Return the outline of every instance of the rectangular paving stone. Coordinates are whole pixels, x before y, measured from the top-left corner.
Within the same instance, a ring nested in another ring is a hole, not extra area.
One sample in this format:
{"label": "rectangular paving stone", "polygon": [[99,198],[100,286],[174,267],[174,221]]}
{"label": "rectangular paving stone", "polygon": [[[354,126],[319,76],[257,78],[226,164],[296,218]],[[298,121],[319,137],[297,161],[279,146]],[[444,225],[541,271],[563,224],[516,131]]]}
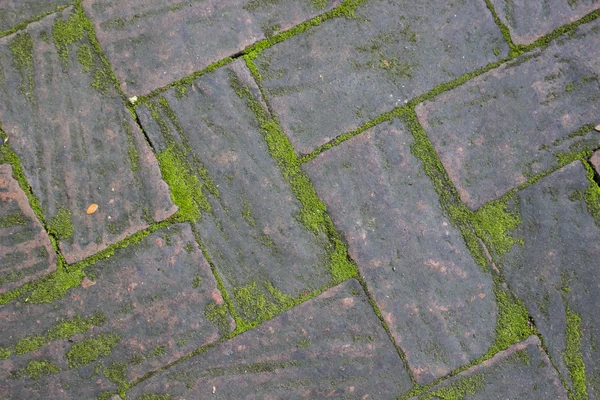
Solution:
{"label": "rectangular paving stone", "polygon": [[200,355],[168,369],[139,384],[128,391],[128,398],[135,400],[145,398],[144,395],[168,395],[175,399],[282,399],[297,398],[392,399],[406,393],[412,384],[400,358],[357,281],[349,280],[271,320]]}
{"label": "rectangular paving stone", "polygon": [[[196,226],[211,258],[230,292],[242,318],[250,322],[260,321],[277,305],[281,305],[289,295],[295,298],[328,284],[332,278],[328,268],[329,256],[326,249],[329,244],[328,238],[322,233],[311,233],[300,221],[301,205],[270,154],[254,113],[248,106],[245,98],[240,98],[235,91],[246,89],[257,100],[256,107],[261,107],[259,90],[241,60],[196,80],[183,97],[179,97],[177,89],[169,90],[161,97],[137,108],[142,125],[165,168],[176,163],[188,163],[190,171],[183,173],[175,170],[166,174],[180,176],[192,186],[198,185],[196,200],[202,213]],[[235,89],[231,85],[240,85]]]}
{"label": "rectangular paving stone", "polygon": [[54,11],[57,7],[69,5],[73,3],[73,1],[67,0],[45,0],[41,1],[37,0],[3,0],[0,4],[0,32],[8,30],[20,23],[28,21],[50,12]]}
{"label": "rectangular paving stone", "polygon": [[600,3],[596,0],[550,0],[538,1],[516,0],[491,0],[500,19],[509,28],[512,41],[517,44],[530,44],[542,36],[550,33],[555,29],[584,17],[588,13],[600,8]]}
{"label": "rectangular paving stone", "polygon": [[298,153],[307,153],[341,134],[355,129],[380,114],[402,105],[408,100],[428,92],[436,86],[506,56],[508,48],[483,1],[466,1],[452,2],[433,0],[417,3],[406,0],[370,0],[357,7],[354,18],[339,18],[331,20],[267,49],[256,60],[268,98],[284,129]]}
{"label": "rectangular paving stone", "polygon": [[9,164],[0,165],[0,294],[8,291],[51,272],[56,269],[56,254],[46,232],[38,220],[29,204],[28,198],[12,175],[12,168]]}
{"label": "rectangular paving stone", "polygon": [[414,138],[401,122],[394,120],[391,124],[379,125],[323,153],[303,167],[311,178],[319,195],[327,205],[329,214],[349,245],[349,254],[356,262],[397,343],[402,349],[418,383],[426,384],[483,355],[494,342],[497,310],[491,276],[480,269],[473,260],[460,234],[443,214],[435,191],[418,160],[409,152]]}
{"label": "rectangular paving stone", "polygon": [[600,147],[600,134],[592,128],[600,113],[600,94],[598,76],[600,72],[600,20],[579,27],[575,33],[554,41],[548,48],[536,50],[476,78],[453,90],[446,92],[429,102],[422,103],[416,107],[418,118],[431,140],[442,163],[467,206],[473,210],[524,183],[531,177],[556,165],[561,159],[560,155]]}
{"label": "rectangular paving stone", "polygon": [[145,94],[206,67],[212,63],[233,55],[253,43],[290,28],[340,4],[342,0],[279,0],[275,1],[251,0],[188,1],[174,0],[128,0],[124,1],[84,0],[83,5],[93,21],[101,45],[120,79],[122,90],[129,96]]}
{"label": "rectangular paving stone", "polygon": [[[110,73],[92,49],[84,28],[86,21],[76,10],[70,8],[28,26],[27,30],[0,39],[0,90],[4,94],[0,106],[0,120],[11,145],[17,154],[35,196],[39,198],[48,228],[60,241],[60,247],[69,264],[80,260],[148,226],[153,221],[163,220],[177,210],[170,200],[167,186],[161,179],[157,164],[138,127],[110,79]],[[89,204],[98,204],[98,211],[92,215],[86,215]]]}
{"label": "rectangular paving stone", "polygon": [[[5,359],[7,350],[12,354],[5,360],[0,362],[0,398],[71,399],[93,399],[106,391],[115,390],[118,384],[132,381],[151,371],[176,360],[202,346],[215,342],[221,335],[234,329],[234,322],[229,316],[209,266],[196,242],[188,224],[178,224],[153,233],[138,243],[117,251],[113,256],[85,269],[86,276],[79,287],[70,289],[64,297],[52,303],[31,304],[34,294],[0,308],[0,348]],[[45,368],[38,366],[46,361]]]}
{"label": "rectangular paving stone", "polygon": [[561,383],[556,371],[541,346],[541,342],[537,336],[531,336],[526,340],[498,353],[492,358],[442,382],[424,394],[409,400],[444,399],[448,398],[465,400],[476,399],[527,399],[536,400],[557,399],[568,399],[567,393]]}
{"label": "rectangular paving stone", "polygon": [[507,281],[525,304],[533,318],[537,328],[543,337],[550,356],[568,384],[574,398],[600,399],[600,271],[597,266],[600,255],[600,222],[590,215],[590,205],[597,214],[598,201],[597,197],[588,198],[588,205],[585,198],[598,192],[596,185],[590,187],[590,182],[586,177],[587,172],[580,162],[576,161],[551,174],[516,194],[510,201],[509,211],[519,213],[522,223],[510,234],[523,241],[523,245],[516,245],[507,253],[500,256],[502,269]]}

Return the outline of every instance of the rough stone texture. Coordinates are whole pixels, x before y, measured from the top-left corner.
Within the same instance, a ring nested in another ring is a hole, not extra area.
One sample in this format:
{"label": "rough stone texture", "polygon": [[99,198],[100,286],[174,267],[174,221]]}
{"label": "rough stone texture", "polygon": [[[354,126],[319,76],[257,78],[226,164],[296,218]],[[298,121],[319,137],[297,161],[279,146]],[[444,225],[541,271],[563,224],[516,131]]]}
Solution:
{"label": "rough stone texture", "polygon": [[551,358],[567,381],[571,382],[564,354],[567,340],[567,313],[577,313],[581,319],[581,347],[588,384],[588,394],[592,400],[600,397],[600,310],[596,305],[600,304],[600,270],[597,265],[600,254],[600,229],[597,221],[589,214],[584,196],[589,184],[584,167],[577,161],[553,173],[517,194],[511,201],[511,209],[520,212],[522,223],[512,234],[524,240],[524,245],[515,245],[510,252],[505,254],[501,263],[507,280],[516,293],[524,302],[534,319],[539,331],[543,336]]}
{"label": "rough stone texture", "polygon": [[502,22],[507,25],[510,31],[512,41],[517,44],[530,44],[542,36],[550,33],[555,29],[561,26],[575,21],[600,7],[600,3],[596,0],[550,0],[538,1],[516,0],[490,0]]}
{"label": "rough stone texture", "polygon": [[494,341],[497,311],[490,276],[482,272],[473,260],[460,234],[442,213],[435,190],[426,176],[420,163],[409,151],[414,138],[401,122],[396,120],[390,124],[380,125],[319,156],[304,167],[314,184],[318,194],[325,202],[335,224],[348,242],[350,255],[356,262],[396,341],[405,353],[409,365],[419,383],[428,383],[484,354]]}
{"label": "rough stone texture", "polygon": [[590,159],[590,161],[594,168],[596,172],[596,173],[600,174],[600,151],[595,151]]}
{"label": "rough stone texture", "polygon": [[[557,154],[596,148],[600,145],[600,134],[592,128],[600,112],[600,95],[598,77],[600,70],[600,21],[579,27],[575,33],[552,43],[548,48],[534,51],[472,80],[461,86],[417,107],[417,114],[450,177],[456,186],[462,199],[473,210],[525,182],[528,178],[555,165]],[[588,125],[584,131],[578,131],[583,125]]]}
{"label": "rough stone texture", "polygon": [[[178,100],[174,90],[164,93],[177,122],[175,127],[162,108],[158,122],[146,107],[137,107],[143,127],[159,154],[167,148],[170,134],[180,146],[189,146],[188,157],[196,170],[205,167],[218,192],[218,196],[206,189],[208,183],[198,173],[198,179],[204,182],[203,192],[211,206],[211,211],[203,214],[197,225],[202,240],[230,292],[235,295],[237,288],[247,287],[250,291],[255,283],[259,292],[252,295],[258,297],[261,291],[272,301],[276,301],[268,289],[270,284],[284,293],[295,297],[327,284],[332,279],[326,267],[327,259],[325,248],[328,239],[322,234],[317,235],[305,229],[297,218],[301,206],[269,152],[254,115],[247,107],[246,100],[239,97],[231,86],[233,77],[251,90],[256,98],[260,98],[259,91],[242,62],[238,62],[197,79],[184,97]],[[254,311],[234,299],[244,318],[250,320],[256,319]],[[160,131],[161,124],[171,131],[166,137]]]}
{"label": "rough stone texture", "polygon": [[283,0],[238,0],[183,1],[177,0],[128,0],[124,1],[84,0],[83,4],[94,22],[99,41],[111,62],[121,82],[121,89],[130,96],[144,94],[184,77],[221,59],[233,55],[252,43],[289,28],[338,5],[342,0]]}
{"label": "rough stone texture", "polygon": [[12,167],[8,165],[0,165],[0,294],[53,271],[56,269],[56,255],[48,236],[30,206],[26,195],[19,186],[17,181],[12,177]]}
{"label": "rough stone texture", "polygon": [[[530,336],[526,341],[510,346],[507,350],[497,353],[494,357],[455,376],[434,387],[424,395],[410,399],[417,400],[435,398],[447,398],[440,395],[447,391],[451,391],[461,387],[468,387],[472,389],[459,398],[464,400],[479,399],[483,400],[494,399],[528,399],[535,400],[558,399],[568,400],[566,391],[562,386],[559,378],[549,359],[541,347],[541,343],[537,336]],[[436,393],[441,396],[436,397]]]}
{"label": "rough stone texture", "polygon": [[246,333],[152,377],[129,391],[128,398],[139,399],[142,394],[168,394],[177,399],[280,399],[299,398],[390,399],[398,397],[409,390],[412,384],[395,349],[374,313],[359,283],[353,279],[341,284]]}
{"label": "rough stone texture", "polygon": [[[20,300],[0,308],[0,346],[14,351],[9,359],[0,362],[0,398],[67,398],[88,399],[95,398],[103,391],[116,389],[116,385],[106,378],[107,370],[115,362],[126,362],[126,372],[123,378],[130,382],[146,373],[188,354],[199,347],[217,341],[220,330],[205,317],[205,309],[224,303],[210,268],[196,242],[188,224],[179,224],[153,233],[138,244],[117,251],[115,255],[86,269],[87,276],[79,287],[69,290],[65,296],[53,303],[33,304]],[[53,340],[39,349],[23,355],[15,355],[15,344],[26,336],[47,335],[48,330],[62,320],[68,320],[78,317],[87,318],[99,312],[106,316],[106,323],[91,327],[88,332],[65,339]],[[117,334],[121,340],[109,355],[87,365],[71,369],[66,355],[80,340],[97,337],[102,334]],[[48,359],[63,370],[57,374],[37,380],[9,378],[12,372],[25,367],[30,360]],[[235,326],[230,318],[224,316],[222,330],[232,330]]]}
{"label": "rough stone texture", "polygon": [[[34,194],[39,198],[48,226],[59,225],[54,217],[59,216],[64,228],[70,210],[72,223],[72,234],[59,234],[60,247],[69,264],[91,255],[137,231],[147,227],[152,220],[163,220],[177,210],[171,202],[166,184],[161,180],[156,161],[131,115],[127,110],[97,55],[90,53],[88,40],[82,32],[82,38],[68,45],[68,60],[61,60],[52,39],[52,24],[69,17],[71,8],[30,25],[25,31],[0,39],[0,89],[3,93],[0,109],[0,120],[12,146],[17,154]],[[100,205],[98,211],[92,215],[86,215],[87,207],[93,203]],[[84,65],[79,62],[88,50],[89,60]],[[27,49],[27,41],[33,42],[33,49]]]}
{"label": "rough stone texture", "polygon": [[404,104],[406,100],[425,93],[437,85],[495,61],[507,55],[508,48],[483,1],[462,1],[451,3],[440,0],[430,0],[417,4],[407,0],[374,0],[363,3],[356,11],[356,18],[330,20],[263,52],[256,61],[262,75],[264,85],[271,104],[297,151],[306,153],[345,132],[353,130],[379,114]]}
{"label": "rough stone texture", "polygon": [[8,30],[18,24],[27,21],[54,10],[58,7],[68,5],[73,2],[69,0],[3,0],[0,4],[0,32]]}

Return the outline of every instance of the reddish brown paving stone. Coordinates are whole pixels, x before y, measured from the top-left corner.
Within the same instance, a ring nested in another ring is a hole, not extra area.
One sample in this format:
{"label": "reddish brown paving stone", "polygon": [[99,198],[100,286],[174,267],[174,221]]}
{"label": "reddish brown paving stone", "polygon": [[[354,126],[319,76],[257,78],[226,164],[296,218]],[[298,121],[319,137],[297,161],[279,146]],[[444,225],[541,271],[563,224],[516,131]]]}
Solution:
{"label": "reddish brown paving stone", "polygon": [[451,392],[464,394],[460,399],[469,400],[507,399],[556,400],[567,400],[568,396],[557,374],[548,357],[541,346],[541,342],[537,336],[531,336],[526,340],[498,353],[490,359],[444,381],[421,396],[412,398],[411,400],[421,400],[435,398],[447,398],[442,396]]}
{"label": "reddish brown paving stone", "polygon": [[167,394],[176,399],[280,399],[298,398],[391,399],[406,393],[412,385],[401,359],[372,309],[359,283],[354,280],[349,280],[271,320],[202,354],[170,368],[152,377],[129,390],[128,397],[133,400],[139,399],[145,394]]}
{"label": "reddish brown paving stone", "polygon": [[313,182],[318,194],[326,204],[335,225],[347,240],[349,254],[356,262],[398,345],[402,348],[418,383],[426,384],[483,355],[494,342],[497,310],[492,289],[492,279],[475,264],[458,230],[453,227],[442,213],[436,193],[421,164],[409,151],[414,138],[401,122],[396,120],[389,124],[379,125],[322,154],[303,166]]}
{"label": "reddish brown paving stone", "polygon": [[213,263],[222,277],[242,318],[251,323],[264,318],[265,311],[242,298],[247,295],[266,301],[265,310],[281,305],[286,295],[295,298],[329,284],[332,278],[329,268],[328,237],[322,232],[314,233],[308,230],[301,221],[302,206],[271,155],[254,113],[248,106],[247,99],[239,97],[232,85],[239,84],[241,90],[247,89],[261,108],[259,90],[241,59],[229,65],[197,79],[183,97],[179,97],[177,89],[166,91],[163,96],[137,108],[141,123],[160,159],[164,159],[165,154],[174,154],[172,148],[187,152],[187,160],[202,186],[201,190],[211,209],[205,209],[196,225]]}
{"label": "reddish brown paving stone", "polygon": [[253,0],[213,0],[209,1],[153,0],[128,0],[122,1],[84,0],[83,5],[94,23],[100,44],[114,68],[121,82],[121,89],[130,96],[144,94],[204,68],[214,62],[233,55],[253,43],[279,31],[286,30],[341,3],[341,0],[304,0],[300,1],[286,0],[271,1]]}
{"label": "reddish brown paving stone", "polygon": [[516,0],[491,0],[500,19],[509,28],[512,41],[517,44],[530,44],[542,36],[550,33],[555,29],[584,17],[588,13],[600,8],[600,3],[596,0],[550,0],[538,1]]}
{"label": "reddish brown paving stone", "polygon": [[3,0],[0,4],[0,32],[5,31],[23,22],[33,19],[49,12],[54,11],[57,7],[69,5],[74,3],[70,0]]}
{"label": "reddish brown paving stone", "polygon": [[600,144],[600,133],[592,129],[600,113],[600,95],[598,77],[600,70],[600,20],[579,27],[575,33],[557,40],[545,49],[536,50],[476,78],[453,90],[444,93],[431,101],[420,104],[416,109],[418,117],[432,142],[441,161],[467,206],[473,210],[524,183],[532,176],[549,169],[557,164],[557,154],[597,148]]}
{"label": "reddish brown paving stone", "polygon": [[19,286],[27,282],[56,270],[56,255],[49,238],[30,206],[26,195],[19,186],[18,182],[12,177],[12,167],[8,164],[0,166],[0,294]]}
{"label": "reddish brown paving stone", "polygon": [[355,13],[355,18],[335,18],[263,51],[256,60],[269,101],[283,128],[298,152],[307,153],[343,133],[353,130],[382,113],[403,105],[410,99],[426,93],[436,86],[500,59],[508,54],[508,48],[483,1],[450,2],[443,0],[432,0],[417,2],[406,0],[370,0],[360,4]]}
{"label": "reddish brown paving stone", "polygon": [[[11,145],[17,154],[35,196],[39,198],[46,222],[50,229],[61,225],[60,248],[69,263],[80,260],[148,226],[152,220],[163,220],[177,210],[171,202],[167,186],[161,179],[157,164],[139,129],[110,80],[98,56],[92,53],[84,30],[81,39],[68,45],[68,68],[58,54],[53,40],[52,28],[60,29],[65,20],[73,21],[77,18],[70,8],[28,26],[27,30],[0,39],[0,66],[4,79],[0,89],[5,95],[0,105],[0,120]],[[96,202],[100,207],[94,215],[86,215],[87,207]],[[67,225],[71,212],[72,229]]]}
{"label": "reddish brown paving stone", "polygon": [[[178,224],[155,232],[140,242],[119,250],[111,257],[85,269],[86,277],[80,287],[70,289],[64,297],[52,303],[30,304],[23,298],[0,308],[0,348],[10,349],[13,354],[6,361],[0,361],[0,398],[73,398],[84,399],[95,398],[100,392],[117,388],[105,375],[110,375],[106,369],[117,363],[126,363],[125,379],[130,382],[155,369],[174,361],[200,347],[214,342],[223,334],[235,328],[233,321],[225,311],[217,326],[204,315],[214,309],[227,310],[210,269],[188,224]],[[95,315],[96,319],[85,333],[80,333],[68,338],[56,338],[37,350],[20,355],[15,345],[26,336],[41,335],[49,340],[49,330],[63,319],[70,320],[78,317],[88,319]],[[119,342],[108,355],[86,365],[70,368],[66,354],[81,341],[109,334],[119,336]],[[59,373],[37,380],[9,378],[13,372],[23,369],[31,360],[48,360],[62,369]],[[106,316],[103,324],[101,315]]]}
{"label": "reddish brown paving stone", "polygon": [[590,161],[594,168],[597,174],[600,174],[600,151],[595,151],[590,159]]}
{"label": "reddish brown paving stone", "polygon": [[[597,265],[600,254],[600,221],[590,215],[586,199],[591,182],[586,178],[587,171],[580,162],[576,161],[545,177],[536,183],[516,193],[509,203],[509,210],[519,213],[522,223],[510,234],[523,241],[523,245],[516,245],[507,253],[499,256],[499,264],[508,283],[525,304],[533,318],[550,356],[570,388],[574,388],[571,374],[582,376],[576,379],[581,382],[583,377],[587,378],[587,393],[590,399],[600,399],[600,270]],[[573,398],[588,398],[579,390],[575,390]],[[584,369],[573,369],[577,364],[579,359]],[[590,202],[597,202],[596,198],[591,197]]]}

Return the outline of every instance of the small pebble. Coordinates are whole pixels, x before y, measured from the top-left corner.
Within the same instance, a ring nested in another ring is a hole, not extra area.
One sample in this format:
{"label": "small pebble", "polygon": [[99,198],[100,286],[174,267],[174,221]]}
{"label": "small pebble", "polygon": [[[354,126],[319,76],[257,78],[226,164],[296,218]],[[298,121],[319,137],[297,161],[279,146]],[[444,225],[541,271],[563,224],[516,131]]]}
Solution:
{"label": "small pebble", "polygon": [[92,203],[87,209],[86,213],[89,215],[93,214],[97,211],[98,207],[98,204]]}
{"label": "small pebble", "polygon": [[599,123],[596,127],[595,125],[595,130],[598,131],[600,131],[600,125]]}

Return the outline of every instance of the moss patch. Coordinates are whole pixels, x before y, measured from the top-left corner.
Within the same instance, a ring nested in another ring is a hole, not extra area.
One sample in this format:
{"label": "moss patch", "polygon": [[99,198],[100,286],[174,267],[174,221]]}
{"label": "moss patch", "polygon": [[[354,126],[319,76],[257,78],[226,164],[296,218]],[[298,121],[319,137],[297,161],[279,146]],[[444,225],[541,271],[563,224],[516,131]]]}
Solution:
{"label": "moss patch", "polygon": [[582,322],[581,317],[567,306],[566,309],[566,320],[567,328],[565,334],[565,349],[563,357],[568,370],[569,377],[571,378],[572,386],[568,392],[570,400],[581,400],[588,399],[587,382],[585,371],[585,364],[583,359],[581,339],[582,335]]}
{"label": "moss patch", "polygon": [[16,35],[9,43],[9,47],[13,54],[13,62],[21,77],[21,84],[20,89],[22,93],[29,101],[34,102],[34,97],[33,93],[35,88],[35,83],[33,63],[33,53],[34,45],[32,37],[27,31]]}
{"label": "moss patch", "polygon": [[507,206],[505,201],[500,200],[487,203],[476,212],[472,214],[471,220],[478,236],[485,240],[486,243],[499,255],[506,253],[516,244],[524,245],[523,239],[518,239],[510,235],[509,231],[516,229],[521,224],[521,220],[517,211],[511,212],[507,210]]}
{"label": "moss patch", "polygon": [[47,360],[31,360],[27,366],[17,371],[13,371],[11,374],[11,378],[16,379],[21,379],[28,378],[36,380],[43,376],[47,376],[52,375],[58,373],[61,369],[60,367]]}
{"label": "moss patch", "polygon": [[498,279],[496,279],[496,284],[494,290],[496,297],[496,301],[498,308],[496,334],[497,334],[494,346],[488,352],[490,356],[501,350],[503,350],[516,343],[523,341],[532,334],[536,334],[536,330],[531,323],[529,314],[525,306],[522,301],[503,289]]}
{"label": "moss patch", "polygon": [[102,357],[108,356],[121,340],[117,334],[101,334],[94,338],[88,338],[74,344],[66,354],[67,359],[69,362],[69,368],[72,368],[87,365]]}
{"label": "moss patch", "polygon": [[65,66],[68,66],[69,54],[69,45],[84,38],[85,36],[85,18],[81,13],[77,12],[71,14],[67,20],[58,17],[54,22],[52,29],[52,33],[55,46],[60,59],[64,62]]}
{"label": "moss patch", "polygon": [[0,228],[7,228],[13,226],[24,226],[28,224],[30,220],[24,214],[20,213],[14,213],[6,215],[0,218]]}
{"label": "moss patch", "polygon": [[433,399],[452,400],[461,400],[469,395],[473,395],[483,388],[483,375],[477,375],[470,377],[461,379],[448,386],[422,395],[418,397],[418,400],[429,400]]}
{"label": "moss patch", "polygon": [[229,322],[228,318],[229,316],[229,312],[226,305],[218,305],[211,303],[206,306],[204,313],[206,318],[218,328],[220,333],[227,333],[229,330]]}
{"label": "moss patch", "polygon": [[55,216],[51,218],[48,222],[48,227],[49,233],[53,234],[56,238],[60,240],[64,240],[70,238],[73,234],[74,229],[72,221],[72,215],[70,210],[65,207],[60,207]]}
{"label": "moss patch", "polygon": [[79,47],[77,51],[77,58],[84,72],[90,72],[94,64],[93,61],[93,57],[92,52],[89,46],[84,44]]}

